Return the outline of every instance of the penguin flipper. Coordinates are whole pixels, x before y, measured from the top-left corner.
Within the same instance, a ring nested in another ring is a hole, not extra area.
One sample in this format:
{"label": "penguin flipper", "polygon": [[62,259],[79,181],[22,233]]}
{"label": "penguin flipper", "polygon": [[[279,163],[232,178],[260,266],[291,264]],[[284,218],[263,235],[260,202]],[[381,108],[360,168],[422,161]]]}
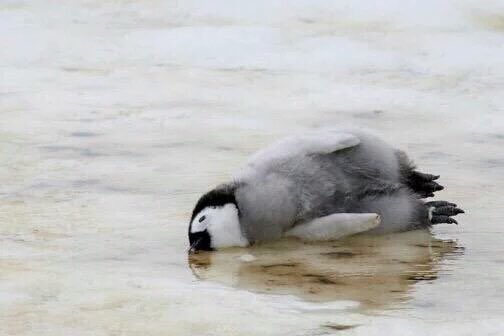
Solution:
{"label": "penguin flipper", "polygon": [[313,136],[307,135],[294,140],[292,141],[297,143],[289,148],[296,148],[296,150],[307,155],[314,154],[327,154],[348,148],[354,147],[360,143],[360,139],[356,136],[352,134],[344,132],[338,132],[334,133],[328,132],[321,136]]}
{"label": "penguin flipper", "polygon": [[263,150],[258,152],[249,159],[247,165],[252,166],[257,166],[271,162],[272,160],[276,162],[281,159],[295,158],[308,155],[321,154],[327,154],[356,146],[360,143],[360,139],[356,136],[347,132],[325,132],[321,134],[310,134],[299,136],[294,136],[283,139]]}
{"label": "penguin flipper", "polygon": [[314,219],[308,222],[297,225],[285,233],[285,236],[296,237],[306,241],[326,241],[333,240],[359,233],[367,231],[379,225],[381,221],[380,215],[373,213],[337,213]]}

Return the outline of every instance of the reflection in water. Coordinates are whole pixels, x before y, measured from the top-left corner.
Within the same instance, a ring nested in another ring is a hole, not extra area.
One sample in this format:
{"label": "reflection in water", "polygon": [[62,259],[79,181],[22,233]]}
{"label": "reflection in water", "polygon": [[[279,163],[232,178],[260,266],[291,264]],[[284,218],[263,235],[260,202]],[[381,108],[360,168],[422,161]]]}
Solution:
{"label": "reflection in water", "polygon": [[360,302],[363,308],[377,308],[406,300],[413,285],[420,281],[433,281],[437,279],[442,260],[454,257],[463,253],[463,249],[453,241],[434,238],[429,231],[413,231],[405,233],[381,236],[355,236],[344,240],[314,244],[291,240],[285,240],[244,249],[232,249],[208,253],[202,253],[189,256],[189,264],[196,277],[203,280],[215,281],[234,287],[262,293],[287,294],[295,295],[309,301],[351,300]]}

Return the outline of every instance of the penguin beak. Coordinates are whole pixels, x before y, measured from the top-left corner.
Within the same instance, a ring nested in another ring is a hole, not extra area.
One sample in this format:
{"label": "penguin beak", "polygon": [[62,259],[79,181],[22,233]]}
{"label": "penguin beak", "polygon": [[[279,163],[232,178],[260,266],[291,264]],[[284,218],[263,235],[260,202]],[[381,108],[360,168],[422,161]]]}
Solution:
{"label": "penguin beak", "polygon": [[198,238],[200,239],[195,240],[191,246],[190,247],[188,251],[189,254],[193,254],[197,252],[195,251],[198,251],[198,246],[202,240],[202,238]]}
{"label": "penguin beak", "polygon": [[202,250],[206,251],[210,251],[214,250],[211,246],[211,238],[207,230],[195,233],[190,233],[189,236],[190,247],[188,251],[189,254],[193,254],[198,251]]}

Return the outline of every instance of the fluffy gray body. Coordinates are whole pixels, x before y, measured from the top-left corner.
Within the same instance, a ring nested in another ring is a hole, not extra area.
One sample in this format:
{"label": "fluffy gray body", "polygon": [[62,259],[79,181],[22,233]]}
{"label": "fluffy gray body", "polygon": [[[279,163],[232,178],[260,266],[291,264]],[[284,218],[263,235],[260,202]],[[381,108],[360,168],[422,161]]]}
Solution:
{"label": "fluffy gray body", "polygon": [[[339,150],[304,149],[299,145],[307,140],[302,137],[295,137],[273,145],[253,156],[243,169],[236,175],[234,182],[224,187],[235,188],[235,195],[239,208],[242,233],[251,243],[279,239],[288,230],[317,218],[336,213],[378,213],[381,217],[381,223],[369,232],[382,233],[403,231],[430,226],[429,207],[425,205],[418,194],[406,183],[407,175],[413,171],[413,167],[404,153],[398,151],[376,137],[360,131],[343,131],[358,138],[358,143]],[[336,131],[309,136],[308,141],[324,142],[327,137],[336,136]]]}

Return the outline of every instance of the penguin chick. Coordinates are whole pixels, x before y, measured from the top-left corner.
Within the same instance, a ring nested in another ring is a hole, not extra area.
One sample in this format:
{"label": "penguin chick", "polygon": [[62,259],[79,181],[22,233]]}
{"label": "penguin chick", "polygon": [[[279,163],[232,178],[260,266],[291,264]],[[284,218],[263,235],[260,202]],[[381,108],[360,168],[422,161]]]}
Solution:
{"label": "penguin chick", "polygon": [[198,201],[192,213],[188,231],[190,252],[236,246],[247,246],[259,242],[276,240],[284,236],[291,236],[310,241],[337,239],[362,232],[378,234],[419,229],[442,223],[457,223],[451,216],[464,212],[454,204],[444,201],[423,202],[423,198],[434,196],[434,192],[444,189],[436,181],[439,176],[419,172],[404,152],[395,149],[378,138],[362,131],[332,130],[285,138],[256,153],[235,176],[232,181],[221,185],[203,195]]}

